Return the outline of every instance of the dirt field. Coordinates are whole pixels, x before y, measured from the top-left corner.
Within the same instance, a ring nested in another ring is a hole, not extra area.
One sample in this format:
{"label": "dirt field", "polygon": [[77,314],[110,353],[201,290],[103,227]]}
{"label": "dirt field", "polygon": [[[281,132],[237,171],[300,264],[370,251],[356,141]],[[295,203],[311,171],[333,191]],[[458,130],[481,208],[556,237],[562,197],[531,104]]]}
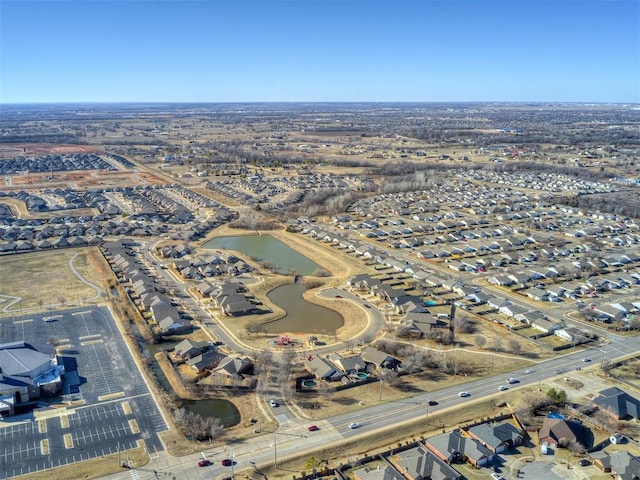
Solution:
{"label": "dirt field", "polygon": [[38,190],[46,188],[62,188],[83,189],[95,187],[116,187],[146,185],[159,185],[167,183],[164,179],[150,173],[141,172],[92,170],[79,170],[81,171],[54,172],[53,177],[50,172],[42,173],[31,173],[23,175],[11,175],[11,186],[3,186],[3,190]]}
{"label": "dirt field", "polygon": [[83,145],[35,143],[13,143],[11,144],[0,144],[0,159],[5,158],[13,158],[17,156],[35,156],[53,154],[93,153],[98,153],[102,149],[94,146]]}

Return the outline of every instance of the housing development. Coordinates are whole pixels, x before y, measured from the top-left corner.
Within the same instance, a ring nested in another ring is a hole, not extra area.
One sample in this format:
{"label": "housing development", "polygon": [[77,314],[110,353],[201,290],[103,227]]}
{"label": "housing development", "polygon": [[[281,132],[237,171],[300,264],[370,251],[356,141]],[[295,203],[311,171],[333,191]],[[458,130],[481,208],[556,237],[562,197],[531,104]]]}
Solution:
{"label": "housing development", "polygon": [[473,479],[640,479],[640,118],[637,105],[456,103],[444,104],[141,104],[3,105],[0,157],[0,478],[220,479],[469,480]]}

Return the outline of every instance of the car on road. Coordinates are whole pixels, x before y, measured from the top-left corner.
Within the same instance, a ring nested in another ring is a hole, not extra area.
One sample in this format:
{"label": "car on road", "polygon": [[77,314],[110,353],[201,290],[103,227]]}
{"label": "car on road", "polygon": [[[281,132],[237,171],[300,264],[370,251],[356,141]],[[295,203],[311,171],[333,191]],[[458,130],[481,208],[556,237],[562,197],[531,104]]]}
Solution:
{"label": "car on road", "polygon": [[509,387],[505,385],[500,385],[498,388],[498,390],[503,391],[507,390]]}
{"label": "car on road", "polygon": [[353,422],[348,425],[348,427],[351,429],[355,429],[360,427],[360,424],[356,422]]}
{"label": "car on road", "polygon": [[221,465],[224,466],[228,467],[233,465],[234,464],[233,460],[229,459],[224,459],[222,460],[221,461]]}
{"label": "car on road", "polygon": [[586,459],[582,459],[577,462],[579,466],[587,466],[591,464],[592,463],[588,460]]}
{"label": "car on road", "polygon": [[589,357],[586,357],[582,358],[582,361],[586,363],[589,362],[591,362],[591,359]]}
{"label": "car on road", "polygon": [[270,400],[269,403],[270,406],[273,407],[278,407],[279,405],[279,403],[278,402],[274,400]]}
{"label": "car on road", "polygon": [[494,480],[506,480],[498,473],[493,472],[495,473],[491,473],[491,478]]}
{"label": "car on road", "polygon": [[43,321],[47,323],[52,322],[54,322],[56,320],[55,317],[48,316],[50,317],[43,317]]}
{"label": "car on road", "polygon": [[520,381],[516,378],[512,377],[508,379],[507,378],[507,383],[510,384],[520,383],[518,382]]}
{"label": "car on road", "polygon": [[212,465],[212,463],[210,460],[206,459],[202,459],[197,462],[198,467],[204,467]]}
{"label": "car on road", "polygon": [[438,402],[434,400],[429,400],[428,403],[429,406],[433,406],[438,405]]}
{"label": "car on road", "polygon": [[364,304],[364,307],[369,309],[372,307],[368,304]]}
{"label": "car on road", "polygon": [[531,369],[527,369],[522,373],[525,374],[529,374],[533,372],[533,370]]}
{"label": "car on road", "polygon": [[342,298],[342,296],[340,295],[335,295],[334,298]]}
{"label": "car on road", "polygon": [[319,430],[319,427],[315,425],[312,425],[306,428],[308,429],[306,430],[311,431],[315,431]]}
{"label": "car on road", "polygon": [[462,391],[458,393],[458,396],[461,397],[466,397],[470,396],[470,393],[465,391]]}

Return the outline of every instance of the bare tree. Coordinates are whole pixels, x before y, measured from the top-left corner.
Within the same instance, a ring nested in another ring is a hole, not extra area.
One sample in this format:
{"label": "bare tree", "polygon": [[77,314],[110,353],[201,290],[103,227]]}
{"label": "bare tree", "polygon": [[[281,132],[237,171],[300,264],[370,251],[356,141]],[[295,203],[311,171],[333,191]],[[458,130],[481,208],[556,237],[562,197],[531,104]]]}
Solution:
{"label": "bare tree", "polygon": [[478,347],[482,348],[486,345],[487,341],[487,339],[485,336],[481,335],[476,335],[474,338],[474,342]]}
{"label": "bare tree", "polygon": [[521,344],[515,339],[510,339],[508,342],[509,347],[510,351],[514,353],[515,354],[519,354],[521,351]]}

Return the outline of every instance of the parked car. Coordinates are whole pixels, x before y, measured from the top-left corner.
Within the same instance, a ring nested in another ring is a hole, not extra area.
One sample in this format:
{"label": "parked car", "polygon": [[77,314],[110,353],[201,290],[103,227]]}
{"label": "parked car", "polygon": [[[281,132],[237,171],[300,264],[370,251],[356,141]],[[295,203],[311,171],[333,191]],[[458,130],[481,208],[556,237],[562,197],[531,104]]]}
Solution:
{"label": "parked car", "polygon": [[500,474],[493,472],[495,473],[491,473],[491,478],[494,480],[505,480]]}
{"label": "parked car", "polygon": [[269,403],[271,407],[278,407],[279,405],[279,403],[278,402],[274,400],[270,400]]}
{"label": "parked car", "polygon": [[198,467],[204,467],[212,465],[212,463],[210,460],[206,459],[202,459],[197,462]]}
{"label": "parked car", "polygon": [[462,391],[458,393],[458,396],[461,397],[466,397],[470,396],[470,393],[465,391]]}
{"label": "parked car", "polygon": [[588,460],[586,459],[582,459],[578,461],[578,465],[581,466],[587,466],[591,464],[592,463]]}
{"label": "parked car", "polygon": [[353,422],[348,425],[348,427],[351,429],[355,429],[360,427],[360,424],[356,422]]}
{"label": "parked car", "polygon": [[319,427],[315,425],[312,425],[306,428],[308,429],[306,430],[311,431],[315,431],[319,430]]}

